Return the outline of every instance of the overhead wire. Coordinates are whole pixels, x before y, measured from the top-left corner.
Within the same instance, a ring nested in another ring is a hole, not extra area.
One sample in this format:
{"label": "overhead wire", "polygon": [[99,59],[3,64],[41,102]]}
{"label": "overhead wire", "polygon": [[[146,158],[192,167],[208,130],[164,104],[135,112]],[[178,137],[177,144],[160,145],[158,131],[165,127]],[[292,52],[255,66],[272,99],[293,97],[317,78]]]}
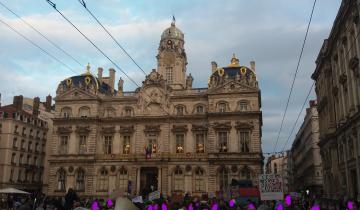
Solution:
{"label": "overhead wire", "polygon": [[315,7],[317,0],[314,0],[310,17],[307,27],[305,35],[301,49],[297,64],[294,76],[292,82],[289,94],[287,100],[285,110],[282,119],[280,127],[276,141],[273,151],[274,153],[276,150],[276,149],[280,136],[283,126],[286,114],[287,114],[287,112],[290,100],[293,90],[299,68],[303,53],[307,38],[309,30],[313,15]]}
{"label": "overhead wire", "polygon": [[23,38],[27,41],[31,43],[31,44],[39,49],[44,53],[64,66],[71,71],[76,74],[76,72],[66,64],[60,60],[55,56],[50,53],[30,39],[28,38],[24,35],[11,26],[3,20],[0,17],[0,22],[2,23],[14,32]]}
{"label": "overhead wire", "polygon": [[84,67],[83,66],[75,57],[71,55],[63,49],[57,44],[51,40],[37,29],[32,25],[28,22],[26,21],[20,16],[3,3],[0,0],[0,5],[1,5],[10,12],[18,18],[24,23],[35,31],[41,36],[45,39],[56,48],[62,52],[78,64],[82,67]]}
{"label": "overhead wire", "polygon": [[103,29],[111,38],[117,45],[132,61],[143,73],[146,77],[147,74],[146,73],[135,60],[124,48],[114,37],[106,28],[99,20],[88,8],[84,0],[78,0],[79,2],[85,9],[96,21]]}

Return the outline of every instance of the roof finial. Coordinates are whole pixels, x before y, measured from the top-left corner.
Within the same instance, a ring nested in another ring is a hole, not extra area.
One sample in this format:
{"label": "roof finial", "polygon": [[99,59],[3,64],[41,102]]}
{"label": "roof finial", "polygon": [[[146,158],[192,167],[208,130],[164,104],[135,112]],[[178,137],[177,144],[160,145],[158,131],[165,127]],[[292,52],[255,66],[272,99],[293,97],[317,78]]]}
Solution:
{"label": "roof finial", "polygon": [[90,74],[90,64],[88,63],[86,67],[86,74]]}
{"label": "roof finial", "polygon": [[175,26],[175,24],[176,20],[174,14],[173,16],[171,26]]}
{"label": "roof finial", "polygon": [[239,59],[236,58],[235,53],[233,53],[233,57],[232,57],[230,66],[235,67],[239,66]]}

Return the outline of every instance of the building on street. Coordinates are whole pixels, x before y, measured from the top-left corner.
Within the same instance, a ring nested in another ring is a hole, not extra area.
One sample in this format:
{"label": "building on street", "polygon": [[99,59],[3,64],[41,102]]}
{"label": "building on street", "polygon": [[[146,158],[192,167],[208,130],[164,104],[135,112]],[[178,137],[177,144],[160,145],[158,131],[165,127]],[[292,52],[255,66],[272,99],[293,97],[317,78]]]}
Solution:
{"label": "building on street", "polygon": [[359,65],[360,45],[359,35],[360,31],[359,5],[360,1],[356,0],[347,1],[343,0],[328,39],[325,40],[316,61],[316,69],[312,76],[316,83],[316,92],[318,104],[318,111],[320,138],[319,144],[321,153],[323,169],[323,177],[325,197],[334,199],[351,198],[360,200],[360,127],[360,69]]}
{"label": "building on street", "polygon": [[51,135],[52,117],[51,95],[46,98],[46,102],[42,103],[38,97],[33,99],[25,98],[22,95],[14,97],[13,104],[0,107],[0,168],[0,188],[12,187],[32,192],[41,191],[43,182],[47,178],[43,177],[46,160],[45,154],[48,140]]}
{"label": "building on street", "polygon": [[255,70],[255,62],[251,62],[249,67],[239,61],[234,54],[229,65],[224,67],[218,67],[216,62],[211,62],[211,69],[202,75],[209,75],[208,87],[195,89],[192,85],[194,79],[191,74],[187,74],[187,57],[184,46],[184,34],[173,24],[162,33],[157,58],[157,67],[148,74],[142,84],[134,92],[127,92],[123,90],[124,81],[120,78],[116,89],[115,84],[115,69],[109,69],[109,76],[105,77],[102,68],[98,68],[97,76],[90,74],[90,65],[84,74],[74,76],[61,81],[56,92],[55,105],[54,130],[49,158],[49,195],[63,195],[67,189],[73,188],[82,196],[105,196],[114,191],[127,191],[133,194],[146,194],[154,190],[159,190],[164,194],[183,194],[187,192],[194,195],[228,190],[232,179],[251,181],[256,187],[259,175],[262,171],[263,159],[261,148],[261,136],[262,120],[260,91]]}
{"label": "building on street", "polygon": [[291,186],[291,171],[290,164],[291,166],[289,155],[289,151],[285,151],[281,154],[271,155],[268,159],[266,165],[266,173],[269,174],[280,174],[283,180],[283,192],[286,193],[290,192]]}
{"label": "building on street", "polygon": [[303,191],[304,193],[307,189],[312,194],[321,195],[322,193],[323,182],[322,181],[322,167],[321,162],[320,149],[318,145],[319,141],[319,125],[317,107],[317,102],[314,100],[309,101],[310,107],[306,109],[306,114],[303,122],[293,142],[291,150],[291,155],[293,171],[293,184],[294,190],[298,192]]}

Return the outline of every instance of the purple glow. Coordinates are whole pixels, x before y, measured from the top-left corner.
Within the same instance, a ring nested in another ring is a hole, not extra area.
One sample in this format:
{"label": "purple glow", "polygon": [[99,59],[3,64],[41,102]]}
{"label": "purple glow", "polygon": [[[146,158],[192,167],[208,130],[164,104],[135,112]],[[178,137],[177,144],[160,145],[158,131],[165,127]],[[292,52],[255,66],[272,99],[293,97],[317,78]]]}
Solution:
{"label": "purple glow", "polygon": [[98,203],[96,201],[92,203],[91,209],[94,210],[99,210]]}
{"label": "purple glow", "polygon": [[349,210],[353,210],[354,209],[353,202],[352,201],[348,201],[347,204],[347,206]]}
{"label": "purple glow", "polygon": [[153,206],[151,205],[149,205],[148,208],[148,210],[153,210]]}
{"label": "purple glow", "polygon": [[248,209],[251,210],[255,210],[255,207],[253,203],[251,203],[248,205]]}
{"label": "purple glow", "polygon": [[110,199],[107,200],[107,205],[108,207],[112,207],[113,205],[113,201]]}
{"label": "purple glow", "polygon": [[288,206],[292,205],[291,204],[291,196],[290,195],[286,195],[285,200],[285,204]]}
{"label": "purple glow", "polygon": [[158,210],[159,208],[158,204],[155,204],[154,206],[154,210]]}
{"label": "purple glow", "polygon": [[316,204],[312,207],[311,208],[310,210],[320,210],[320,206]]}
{"label": "purple glow", "polygon": [[217,210],[218,208],[218,204],[215,203],[212,207],[211,210]]}
{"label": "purple glow", "polygon": [[229,206],[232,207],[236,206],[235,205],[235,201],[236,200],[232,199],[229,201]]}
{"label": "purple glow", "polygon": [[200,203],[198,201],[196,204],[196,207],[200,207]]}
{"label": "purple glow", "polygon": [[283,210],[283,206],[281,203],[279,205],[278,203],[277,210]]}
{"label": "purple glow", "polygon": [[191,203],[188,208],[188,210],[194,210],[193,207],[193,205]]}
{"label": "purple glow", "polygon": [[161,207],[162,210],[167,210],[167,206],[164,202]]}

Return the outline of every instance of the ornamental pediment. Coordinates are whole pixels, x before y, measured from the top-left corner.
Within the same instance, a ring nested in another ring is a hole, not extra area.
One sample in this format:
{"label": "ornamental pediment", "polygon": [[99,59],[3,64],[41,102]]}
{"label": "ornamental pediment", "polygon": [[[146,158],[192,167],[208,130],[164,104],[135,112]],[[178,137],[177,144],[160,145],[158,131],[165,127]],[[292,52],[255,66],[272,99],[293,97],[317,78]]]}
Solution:
{"label": "ornamental pediment", "polygon": [[207,131],[208,130],[208,126],[206,125],[199,125],[193,124],[192,127],[192,131],[200,131],[198,132],[203,131]]}
{"label": "ornamental pediment", "polygon": [[217,122],[215,123],[214,123],[212,127],[216,130],[230,130],[231,128],[231,122],[220,122],[222,123]]}
{"label": "ornamental pediment", "polygon": [[72,88],[67,91],[62,92],[59,95],[57,91],[57,95],[55,99],[56,100],[71,100],[88,99],[97,99],[97,97],[94,93],[85,91],[80,89],[76,87]]}
{"label": "ornamental pediment", "polygon": [[166,83],[166,81],[161,74],[159,74],[154,68],[150,74],[146,76],[145,81],[143,81],[143,87],[149,85],[154,85],[158,86],[165,87]]}
{"label": "ornamental pediment", "polygon": [[161,131],[160,126],[161,125],[145,125],[144,133],[145,132],[160,132]]}
{"label": "ornamental pediment", "polygon": [[181,133],[186,132],[188,131],[187,125],[173,125],[172,132],[183,132]]}
{"label": "ornamental pediment", "polygon": [[233,93],[242,92],[247,92],[252,91],[250,92],[258,91],[258,88],[253,84],[249,84],[245,81],[229,81],[231,82],[227,82],[221,85],[216,86],[216,87],[209,88],[208,94],[230,93],[235,92]]}
{"label": "ornamental pediment", "polygon": [[91,131],[89,126],[76,126],[76,130],[74,130],[78,133],[83,134],[87,134],[91,132],[89,131]]}
{"label": "ornamental pediment", "polygon": [[115,126],[111,126],[107,127],[103,127],[101,128],[101,132],[105,134],[110,134],[115,133]]}
{"label": "ornamental pediment", "polygon": [[252,122],[248,123],[250,122],[243,122],[237,121],[235,127],[235,128],[239,130],[244,129],[250,129],[250,130],[254,128],[254,126]]}
{"label": "ornamental pediment", "polygon": [[65,126],[63,127],[58,127],[57,129],[57,133],[60,134],[71,133],[72,131],[72,127],[70,126]]}
{"label": "ornamental pediment", "polygon": [[134,133],[135,130],[133,125],[129,126],[120,126],[120,133]]}

